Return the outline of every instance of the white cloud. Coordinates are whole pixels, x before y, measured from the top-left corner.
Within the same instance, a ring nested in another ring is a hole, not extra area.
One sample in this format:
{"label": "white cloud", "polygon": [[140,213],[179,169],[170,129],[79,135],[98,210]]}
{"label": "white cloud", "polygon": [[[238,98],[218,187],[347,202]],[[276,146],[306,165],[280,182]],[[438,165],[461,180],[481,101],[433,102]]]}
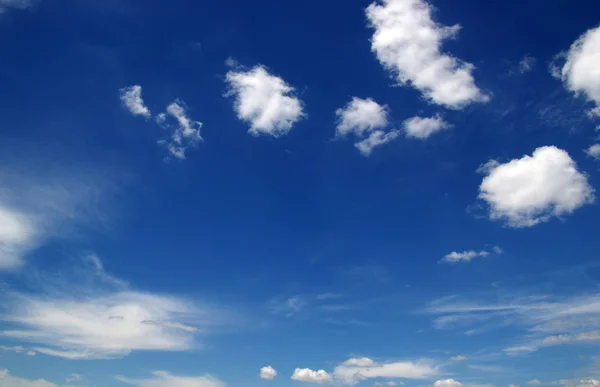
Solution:
{"label": "white cloud", "polygon": [[268,380],[272,380],[277,376],[277,372],[273,367],[269,366],[265,366],[260,369],[260,375],[259,373],[260,378]]}
{"label": "white cloud", "polygon": [[595,103],[596,107],[590,111],[590,116],[600,116],[600,73],[598,70],[598,64],[600,61],[600,26],[587,31],[576,40],[571,46],[566,56],[566,61],[559,73],[564,84],[567,89],[577,94],[583,94],[591,101]]}
{"label": "white cloud", "polygon": [[256,136],[261,135],[269,135],[276,137],[287,134],[296,122],[305,116],[302,103],[294,94],[294,88],[289,85],[281,78],[269,73],[265,67],[258,65],[248,71],[238,71],[232,70],[227,73],[226,79],[229,89],[226,95],[235,97],[234,109],[239,119],[250,123],[249,133]]}
{"label": "white cloud", "polygon": [[71,374],[70,376],[66,378],[66,383],[77,382],[83,381],[84,379],[83,375],[79,374]]}
{"label": "white cloud", "polygon": [[375,365],[375,363],[372,359],[365,357],[361,358],[351,358],[342,363],[342,365],[349,366],[361,366],[359,367],[371,366]]}
{"label": "white cloud", "polygon": [[436,375],[439,369],[429,361],[425,360],[420,360],[416,362],[404,361],[406,362],[397,362],[379,363],[373,362],[367,365],[366,362],[361,362],[366,365],[348,364],[345,362],[335,368],[333,374],[335,379],[343,383],[352,385],[357,383],[362,380],[373,378],[396,378],[419,379],[426,379]]}
{"label": "white cloud", "polygon": [[430,117],[424,118],[416,116],[404,121],[403,126],[406,136],[419,139],[425,139],[438,132],[447,129],[451,127],[451,125],[447,123],[439,116]]}
{"label": "white cloud", "polygon": [[567,387],[585,387],[600,386],[600,381],[596,379],[576,379],[572,380],[561,380],[557,382],[553,382],[552,384],[556,384],[561,385]]}
{"label": "white cloud", "polygon": [[359,142],[355,143],[355,147],[359,150],[362,155],[366,157],[370,155],[374,148],[378,147],[387,143],[397,138],[400,132],[393,130],[395,131],[384,132],[380,130],[377,130],[370,133],[369,137]]}
{"label": "white cloud", "polygon": [[[491,253],[485,250],[478,251],[472,250],[467,251],[459,252],[454,251],[450,253],[445,255],[440,261],[441,262],[451,263],[464,262],[469,262],[476,258],[489,256]],[[498,246],[493,246],[492,249],[493,253],[498,254],[502,254],[502,249]]]}
{"label": "white cloud", "polygon": [[552,146],[546,146],[535,149],[532,156],[526,155],[519,159],[514,159],[504,164],[489,162],[479,170],[486,174],[480,186],[479,198],[485,200],[490,207],[490,219],[495,220],[504,220],[509,227],[529,227],[549,220],[554,216],[558,217],[569,214],[586,204],[591,203],[595,200],[594,191],[589,184],[585,175],[577,170],[576,164],[565,151]]}
{"label": "white cloud", "polygon": [[593,144],[595,145],[591,145],[586,151],[586,152],[589,156],[594,158],[598,160],[600,160],[600,144]]}
{"label": "white cloud", "polygon": [[116,379],[121,382],[135,386],[142,387],[225,387],[225,383],[216,378],[209,375],[190,377],[175,376],[165,371],[155,371],[151,373],[154,377],[145,379],[134,379],[121,376],[117,376]]}
{"label": "white cloud", "polygon": [[521,387],[518,385],[512,384],[508,384],[508,387]]}
{"label": "white cloud", "polygon": [[0,369],[0,387],[59,387],[59,386],[46,380],[42,379],[37,379],[33,380],[20,377],[12,375],[8,370],[4,369]]}
{"label": "white cloud", "polygon": [[336,110],[336,114],[338,118],[338,124],[336,128],[336,135],[343,136],[353,133],[357,136],[361,137],[374,130],[383,128],[388,125],[388,120],[389,108],[385,105],[380,105],[370,98],[364,99],[353,97],[351,101],[343,108]]}
{"label": "white cloud", "polygon": [[536,63],[536,59],[528,54],[526,54],[521,60],[519,63],[519,71],[522,75],[523,74],[532,70]]}
{"label": "white cloud", "polygon": [[124,106],[128,109],[130,113],[134,115],[138,115],[142,116],[146,118],[150,118],[151,114],[150,110],[146,107],[142,98],[142,87],[139,85],[134,85],[120,89],[120,98]]}
{"label": "white cloud", "polygon": [[373,384],[377,387],[386,387],[384,386],[390,387],[394,387],[404,385],[404,383],[400,381],[399,382],[393,381],[389,381],[385,382],[377,382]]}
{"label": "white cloud", "polygon": [[8,346],[0,345],[0,349],[4,351],[8,351],[23,354],[30,356],[34,356],[37,354],[33,351],[28,351],[28,350],[21,346]]}
{"label": "white cloud", "polygon": [[463,384],[453,379],[446,379],[444,380],[439,380],[434,383],[433,384],[434,387],[459,387],[463,386]]}
{"label": "white cloud", "polygon": [[450,360],[455,361],[464,361],[468,360],[468,358],[464,356],[460,355],[456,355],[458,356],[451,357]]}
{"label": "white cloud", "polygon": [[[160,113],[156,119],[157,124],[169,132],[170,140],[160,140],[159,144],[163,145],[173,157],[180,159],[186,159],[186,152],[188,148],[197,144],[202,138],[200,134],[200,130],[203,124],[201,122],[190,119],[187,114],[183,102],[178,99],[167,106],[166,113]],[[175,121],[176,125],[172,125],[169,121],[169,117]]]}
{"label": "white cloud", "polygon": [[0,0],[0,14],[6,12],[7,8],[13,8],[23,10],[31,7],[35,4],[33,0]]}
{"label": "white cloud", "polygon": [[374,32],[371,42],[373,51],[382,65],[395,76],[402,85],[408,84],[420,91],[430,102],[454,109],[459,109],[475,102],[486,102],[490,97],[482,93],[476,85],[472,73],[475,66],[440,51],[444,40],[456,37],[461,26],[455,25],[450,27],[441,25],[431,19],[432,7],[424,0],[384,0],[372,3],[366,10],[367,17]]}
{"label": "white cloud", "polygon": [[532,379],[527,382],[528,385],[537,386],[541,385],[542,383],[537,379]]}
{"label": "white cloud", "polygon": [[311,383],[322,384],[330,383],[333,380],[330,374],[323,370],[312,370],[308,368],[301,369],[297,367],[292,374],[291,379],[293,380]]}
{"label": "white cloud", "polygon": [[[74,269],[74,278],[68,278],[63,286],[57,286],[36,294],[10,293],[2,302],[6,309],[1,319],[11,324],[11,329],[0,332],[5,337],[35,344],[34,350],[43,354],[71,359],[101,359],[122,357],[133,351],[183,351],[198,347],[196,340],[199,331],[198,327],[207,328],[215,324],[220,315],[218,311],[208,307],[200,307],[182,298],[135,291],[116,286],[114,281],[106,281],[103,275],[95,283],[88,273]],[[98,271],[91,274],[97,276]]]}
{"label": "white cloud", "polygon": [[2,186],[0,193],[0,271],[18,269],[24,262],[25,255],[42,245],[46,240],[57,237],[68,237],[70,228],[75,225],[83,226],[89,223],[101,222],[108,212],[100,214],[98,211],[111,191],[116,190],[114,183],[103,177],[106,171],[102,171],[84,168],[78,169],[67,168],[48,162],[43,165],[21,164],[15,165],[9,160],[0,160],[0,179]]}

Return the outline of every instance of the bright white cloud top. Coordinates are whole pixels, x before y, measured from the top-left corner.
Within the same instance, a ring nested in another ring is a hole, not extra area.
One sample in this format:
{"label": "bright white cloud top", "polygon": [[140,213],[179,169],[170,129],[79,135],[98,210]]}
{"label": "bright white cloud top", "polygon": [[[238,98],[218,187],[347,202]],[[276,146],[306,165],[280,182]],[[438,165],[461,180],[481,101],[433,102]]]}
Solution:
{"label": "bright white cloud top", "polygon": [[351,101],[343,108],[338,109],[336,112],[338,119],[338,124],[336,128],[336,135],[343,136],[353,133],[357,136],[362,136],[375,130],[386,127],[388,123],[389,108],[385,105],[381,105],[369,98],[363,99],[354,96]]}
{"label": "bright white cloud top", "polygon": [[131,114],[135,115],[139,115],[147,118],[151,118],[151,113],[149,109],[145,104],[142,98],[142,87],[139,85],[133,85],[128,87],[120,89],[120,98],[124,106]]}
{"label": "bright white cloud top", "polygon": [[451,125],[444,121],[440,116],[426,117],[426,118],[415,116],[404,121],[403,126],[406,136],[419,139],[425,139],[436,133],[451,127]]}
{"label": "bright white cloud top", "polygon": [[269,366],[265,366],[260,369],[260,375],[259,373],[260,378],[267,380],[272,380],[277,376],[277,372],[273,367]]}
{"label": "bright white cloud top", "polygon": [[485,201],[489,206],[491,219],[505,221],[509,227],[529,227],[549,220],[553,217],[558,217],[570,214],[584,205],[591,203],[595,200],[594,190],[590,185],[585,174],[581,173],[567,152],[554,146],[538,147],[531,156],[526,155],[519,159],[515,159],[503,164],[492,160],[479,169],[486,175],[480,186],[479,198]]}
{"label": "bright white cloud top", "polygon": [[365,11],[370,24],[374,31],[371,41],[373,51],[382,65],[395,76],[400,84],[414,87],[433,103],[453,109],[459,109],[476,102],[485,102],[490,99],[476,85],[472,73],[475,66],[440,51],[444,40],[456,37],[461,26],[455,25],[450,27],[441,25],[432,20],[432,7],[424,0],[384,0],[372,3]]}
{"label": "bright white cloud top", "polygon": [[377,378],[395,378],[418,379],[426,379],[438,374],[438,368],[428,361],[422,360],[415,362],[406,361],[402,362],[379,363],[367,358],[361,359],[351,359],[336,367],[333,372],[334,379],[345,384],[353,385],[362,380]]}
{"label": "bright white cloud top", "polygon": [[[451,263],[464,262],[469,262],[475,258],[486,257],[490,255],[490,252],[485,250],[478,251],[472,250],[467,251],[459,252],[454,251],[450,253],[445,255],[440,261],[441,262]],[[501,254],[502,250],[498,245],[493,247],[492,251],[497,254]]]}
{"label": "bright white cloud top", "polygon": [[139,387],[224,387],[227,385],[218,379],[209,375],[193,377],[189,376],[177,376],[165,371],[154,371],[152,373],[153,377],[144,379],[134,379],[122,376],[117,376],[116,379],[120,382]]}
{"label": "bright white cloud top", "polygon": [[567,89],[577,94],[580,94],[586,97],[591,101],[595,103],[596,107],[590,111],[590,115],[596,116],[600,116],[600,72],[599,68],[600,58],[600,26],[587,31],[572,44],[566,56],[566,62],[560,71],[560,75]]}
{"label": "bright white cloud top", "polygon": [[600,144],[593,144],[595,145],[591,145],[586,151],[586,152],[589,156],[594,158],[598,160],[600,160]]}
{"label": "bright white cloud top", "polygon": [[239,119],[250,123],[249,133],[256,136],[261,135],[268,135],[278,137],[287,134],[292,128],[295,123],[305,116],[302,102],[294,95],[295,89],[289,85],[280,77],[270,74],[264,66],[258,65],[248,71],[241,71],[232,70],[227,73],[226,80],[229,89],[226,95],[234,97],[234,109]]}
{"label": "bright white cloud top", "polygon": [[332,376],[324,370],[312,370],[308,368],[296,368],[292,374],[291,379],[294,380],[309,383],[324,384],[332,382]]}
{"label": "bright white cloud top", "polygon": [[453,379],[446,379],[444,380],[439,380],[434,383],[433,382],[433,387],[461,387],[464,385],[463,384]]}

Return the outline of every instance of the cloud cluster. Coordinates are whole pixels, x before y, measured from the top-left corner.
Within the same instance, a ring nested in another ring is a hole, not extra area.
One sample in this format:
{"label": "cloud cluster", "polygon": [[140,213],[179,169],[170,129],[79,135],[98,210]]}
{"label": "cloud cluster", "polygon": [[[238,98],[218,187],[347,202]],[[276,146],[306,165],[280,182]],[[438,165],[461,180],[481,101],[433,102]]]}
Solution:
{"label": "cloud cluster", "polygon": [[43,379],[32,380],[12,375],[7,369],[0,369],[0,387],[59,387],[59,386]]}
{"label": "cloud cluster", "polygon": [[149,109],[145,104],[142,98],[142,87],[139,85],[134,85],[120,89],[120,98],[125,108],[133,115],[139,115],[147,118],[151,118],[151,113]]}
{"label": "cloud cluster", "polygon": [[324,370],[312,370],[308,368],[296,368],[293,373],[291,377],[292,381],[293,380],[310,383],[323,384],[330,383],[332,380],[332,376]]}
{"label": "cloud cluster", "polygon": [[336,367],[333,372],[333,377],[338,381],[345,384],[353,385],[363,380],[377,378],[395,378],[418,379],[426,379],[435,376],[438,372],[438,367],[428,360],[421,360],[414,362],[407,361],[379,363],[367,358],[362,358],[358,359],[350,359]]}
{"label": "cloud cluster", "polygon": [[164,371],[154,371],[152,373],[153,377],[144,379],[135,379],[122,376],[117,376],[116,379],[120,382],[139,387],[225,387],[227,384],[212,376],[208,375],[193,377],[185,376],[176,376]]}
{"label": "cloud cluster", "polygon": [[35,356],[36,352],[27,349],[21,346],[8,346],[0,345],[0,349],[4,351],[8,351],[27,355],[28,356]]}
{"label": "cloud cluster", "polygon": [[396,130],[385,132],[381,130],[377,130],[370,133],[368,137],[361,141],[355,143],[355,146],[363,156],[369,156],[372,152],[374,148],[381,146],[395,139],[399,136],[400,132]]}
{"label": "cloud cluster", "polygon": [[372,132],[375,130],[385,128],[388,124],[389,108],[385,105],[381,105],[370,98],[364,99],[353,97],[351,101],[344,107],[336,110],[336,114],[338,118],[338,124],[336,127],[336,135],[341,136],[345,136],[351,133],[359,137]]}
{"label": "cloud cluster", "polygon": [[595,199],[594,190],[590,185],[585,174],[581,173],[567,152],[553,146],[544,146],[536,149],[531,156],[526,155],[519,159],[515,159],[503,164],[492,160],[479,169],[485,176],[480,186],[479,198],[485,201],[489,206],[491,220],[504,220],[509,227],[529,227],[549,220],[553,217],[558,217],[567,215],[586,204],[592,203]]}
{"label": "cloud cluster", "polygon": [[464,385],[463,384],[453,379],[447,379],[443,380],[439,380],[433,383],[433,387],[461,387]]}
{"label": "cloud cluster", "polygon": [[459,24],[449,27],[438,24],[431,19],[432,7],[423,0],[384,0],[375,2],[367,7],[366,14],[374,33],[371,40],[372,49],[381,64],[389,71],[395,75],[399,83],[414,87],[433,103],[453,109],[460,109],[474,102],[485,102],[490,99],[476,85],[472,74],[474,66],[441,51],[441,46],[445,40],[455,38],[460,28]]}
{"label": "cloud cluster", "polygon": [[566,61],[560,70],[556,69],[556,75],[559,75],[567,89],[577,94],[583,95],[597,106],[590,111],[590,116],[600,116],[600,73],[598,70],[598,65],[600,58],[600,26],[587,31],[576,40],[565,55]]}
{"label": "cloud cluster", "polygon": [[227,73],[226,80],[229,88],[226,95],[234,97],[234,109],[239,119],[248,122],[250,126],[249,133],[256,136],[261,135],[268,135],[278,137],[287,134],[292,128],[295,123],[305,116],[302,103],[295,95],[295,90],[280,77],[270,74],[264,66],[259,65],[247,71],[243,70],[232,70]]}
{"label": "cloud cluster", "polygon": [[586,151],[587,154],[597,160],[600,160],[600,144],[593,144],[595,145],[591,145]]}
{"label": "cloud cluster", "polygon": [[426,118],[415,116],[404,121],[403,127],[407,137],[419,139],[425,139],[436,133],[451,127],[451,125],[444,121],[440,116],[426,117]]}

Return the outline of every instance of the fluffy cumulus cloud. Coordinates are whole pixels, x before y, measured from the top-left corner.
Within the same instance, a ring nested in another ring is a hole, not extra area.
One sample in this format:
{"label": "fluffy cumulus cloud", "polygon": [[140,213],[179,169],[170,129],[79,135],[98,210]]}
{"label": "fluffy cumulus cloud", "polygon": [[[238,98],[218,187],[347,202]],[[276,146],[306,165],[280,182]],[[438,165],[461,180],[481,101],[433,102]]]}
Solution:
{"label": "fluffy cumulus cloud", "polygon": [[356,143],[355,142],[355,146],[363,156],[369,156],[375,148],[379,147],[396,139],[399,135],[399,131],[395,130],[390,131],[386,132],[379,130],[375,131],[371,132],[369,136],[363,140]]}
{"label": "fluffy cumulus cloud", "polygon": [[139,115],[147,118],[151,118],[151,113],[149,109],[145,104],[142,98],[142,87],[139,85],[134,85],[120,89],[120,98],[124,106],[131,114],[135,115]]}
{"label": "fluffy cumulus cloud", "polygon": [[421,360],[414,362],[407,361],[403,362],[395,362],[379,363],[367,358],[351,359],[341,364],[334,369],[333,376],[336,380],[342,383],[352,385],[366,379],[379,378],[395,378],[418,379],[426,379],[435,376],[438,372],[438,368],[430,362],[426,360]]}
{"label": "fluffy cumulus cloud", "polygon": [[489,101],[489,97],[480,91],[476,85],[472,73],[474,69],[473,65],[441,51],[444,40],[456,38],[460,25],[444,26],[432,20],[432,7],[424,0],[383,0],[372,3],[366,10],[367,17],[374,32],[371,41],[373,51],[382,65],[396,76],[400,84],[413,86],[433,103],[454,109],[460,109],[472,103]]}
{"label": "fluffy cumulus cloud", "polygon": [[369,98],[363,99],[354,96],[351,101],[343,108],[338,109],[336,112],[338,119],[338,124],[336,128],[336,135],[343,136],[353,133],[357,136],[362,136],[375,130],[386,127],[388,123],[389,108],[385,105],[381,105]]}
{"label": "fluffy cumulus cloud", "polygon": [[159,141],[159,144],[165,146],[171,156],[180,159],[185,159],[187,149],[202,140],[200,130],[203,124],[201,122],[193,120],[188,116],[184,103],[182,101],[176,100],[167,106],[165,113],[160,113],[156,119],[158,125],[169,132],[169,139]]}
{"label": "fluffy cumulus cloud", "polygon": [[332,376],[324,370],[314,370],[307,368],[296,368],[292,375],[290,379],[303,382],[320,384],[324,384],[332,382]]}
{"label": "fluffy cumulus cloud", "polygon": [[260,375],[259,373],[260,378],[268,380],[272,380],[277,376],[277,372],[273,367],[269,366],[265,366],[260,369]]}
{"label": "fluffy cumulus cloud", "polygon": [[439,380],[433,383],[433,387],[461,387],[464,385],[463,384],[453,379],[447,379],[443,380]]}
{"label": "fluffy cumulus cloud", "polygon": [[218,312],[207,307],[200,307],[182,298],[135,291],[126,288],[124,282],[115,282],[113,278],[106,275],[99,277],[96,268],[92,272],[74,269],[73,277],[66,283],[41,293],[10,293],[1,300],[6,310],[1,319],[10,323],[11,327],[1,332],[2,336],[29,343],[33,350],[42,354],[70,359],[102,359],[122,357],[133,351],[182,351],[197,347],[196,339],[199,332],[198,326],[206,328],[212,325],[216,320]]}
{"label": "fluffy cumulus cloud", "polygon": [[[450,263],[465,262],[469,262],[475,258],[486,257],[492,254],[486,250],[477,251],[473,250],[469,250],[467,251],[458,252],[454,251],[446,255],[439,261],[442,262]],[[502,249],[498,246],[493,246],[492,251],[496,254],[502,254]]]}
{"label": "fluffy cumulus cloud", "polygon": [[586,151],[587,154],[597,160],[600,160],[600,144],[593,144],[595,145],[591,145]]}
{"label": "fluffy cumulus cloud", "polygon": [[227,385],[215,377],[209,375],[190,377],[192,376],[176,376],[164,371],[154,371],[151,378],[141,379],[135,379],[122,376],[117,376],[116,379],[123,383],[139,387],[224,387]]}
{"label": "fluffy cumulus cloud", "polygon": [[287,134],[296,122],[305,116],[302,103],[294,94],[295,90],[280,77],[270,74],[265,67],[259,65],[247,71],[241,70],[232,70],[227,73],[226,80],[229,89],[226,95],[234,97],[234,109],[239,119],[249,123],[250,125],[249,133],[256,136],[261,135],[269,135],[276,137]]}
{"label": "fluffy cumulus cloud", "polygon": [[560,70],[556,70],[557,75],[559,75],[567,89],[577,94],[583,95],[597,105],[590,112],[590,116],[600,116],[600,71],[598,71],[598,64],[600,61],[600,26],[586,32],[575,41],[571,46],[565,57],[566,61]]}
{"label": "fluffy cumulus cloud", "polygon": [[491,220],[504,220],[509,227],[529,227],[556,217],[567,215],[586,204],[591,203],[595,200],[594,190],[590,185],[585,174],[581,173],[567,152],[553,146],[544,146],[536,149],[531,156],[526,155],[519,159],[515,159],[503,164],[493,161],[487,163],[478,170],[486,175],[481,183],[479,197],[489,205]]}
{"label": "fluffy cumulus cloud", "polygon": [[406,136],[419,139],[425,139],[438,132],[447,129],[451,127],[451,125],[445,122],[440,116],[426,117],[426,118],[415,116],[404,121],[403,126]]}

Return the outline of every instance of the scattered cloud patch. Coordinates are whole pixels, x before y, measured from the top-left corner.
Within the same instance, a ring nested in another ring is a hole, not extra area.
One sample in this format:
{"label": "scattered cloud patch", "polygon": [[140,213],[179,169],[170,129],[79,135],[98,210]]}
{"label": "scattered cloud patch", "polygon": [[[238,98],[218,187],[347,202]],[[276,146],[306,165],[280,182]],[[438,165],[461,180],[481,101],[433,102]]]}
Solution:
{"label": "scattered cloud patch", "polygon": [[571,46],[567,53],[558,55],[558,58],[564,58],[565,62],[561,69],[555,64],[552,71],[556,76],[561,78],[566,89],[578,95],[583,95],[597,106],[589,112],[590,117],[596,116],[600,116],[600,73],[597,69],[600,58],[600,26],[589,30],[579,37]]}
{"label": "scattered cloud patch", "polygon": [[343,108],[336,110],[336,115],[338,118],[338,124],[336,128],[336,136],[345,136],[352,133],[360,137],[377,129],[382,129],[388,125],[389,108],[385,105],[380,105],[370,98],[364,99],[353,97],[351,101]]}
{"label": "scattered cloud patch", "polygon": [[79,374],[72,374],[66,378],[66,383],[79,382],[84,380],[84,379],[83,375]]}
{"label": "scattered cloud patch", "polygon": [[230,70],[225,77],[228,85],[228,91],[225,95],[234,97],[234,109],[239,119],[250,124],[249,133],[255,136],[266,135],[277,137],[287,134],[292,128],[295,123],[305,116],[302,103],[295,95],[295,89],[289,85],[280,77],[270,74],[264,66],[259,65],[247,71],[241,70]]}
{"label": "scattered cloud patch", "polygon": [[586,151],[587,154],[597,160],[600,160],[600,144],[593,144],[595,145],[591,145]]}
{"label": "scattered cloud patch", "polygon": [[55,384],[43,379],[39,379],[33,380],[20,377],[14,376],[6,369],[0,369],[0,387],[60,387]]}
{"label": "scattered cloud patch", "polygon": [[366,14],[374,33],[371,40],[371,48],[384,68],[392,73],[400,84],[414,87],[433,103],[453,109],[460,109],[474,102],[485,102],[490,99],[476,85],[472,74],[474,66],[441,51],[444,40],[456,38],[460,25],[445,26],[435,22],[432,18],[432,7],[424,0],[384,0],[375,2],[367,7]]}
{"label": "scattered cloud patch", "polygon": [[142,98],[142,87],[139,85],[134,85],[120,89],[120,98],[124,106],[131,114],[135,115],[139,115],[147,118],[151,118],[151,113],[149,109],[145,104]]}
{"label": "scattered cloud patch", "polygon": [[399,136],[399,131],[395,130],[390,131],[386,133],[385,131],[377,130],[370,133],[369,137],[356,143],[355,142],[355,146],[363,156],[367,157],[371,154],[374,149],[383,145],[395,139]]}
{"label": "scattered cloud patch", "polygon": [[436,133],[451,127],[451,125],[444,121],[440,116],[426,117],[426,118],[415,116],[404,121],[403,127],[407,137],[419,139],[425,139]]}
{"label": "scattered cloud patch", "polygon": [[468,358],[464,356],[460,355],[455,356],[450,358],[451,361],[455,361],[459,362],[468,360]]}
{"label": "scattered cloud patch", "polygon": [[308,368],[296,368],[293,373],[291,377],[292,381],[293,380],[310,383],[323,384],[332,383],[332,376],[324,370],[312,370]]}
{"label": "scattered cloud patch", "polygon": [[[186,151],[189,147],[194,146],[202,140],[200,130],[203,124],[201,122],[190,119],[187,114],[186,109],[182,101],[176,100],[167,106],[166,113],[161,113],[157,116],[156,121],[159,126],[169,132],[169,140],[160,140],[159,144],[163,145],[168,151],[171,156],[180,159],[186,159]],[[175,122],[175,126],[170,122],[169,117]]]}
{"label": "scattered cloud patch", "polygon": [[[485,250],[478,251],[472,250],[460,252],[455,252],[455,251],[445,255],[440,261],[441,262],[451,263],[464,262],[469,262],[476,258],[489,256],[491,253]],[[498,246],[494,246],[492,250],[495,254],[502,254],[502,249]]]}
{"label": "scattered cloud patch", "polygon": [[371,366],[375,365],[375,363],[372,359],[365,357],[361,358],[351,358],[343,362],[342,365],[349,366],[357,366],[362,367]]}
{"label": "scattered cloud patch", "polygon": [[33,7],[34,3],[34,0],[0,0],[0,14],[4,13],[10,8],[21,10],[24,10]]}
{"label": "scattered cloud patch", "polygon": [[519,63],[519,72],[522,74],[529,72],[533,69],[537,61],[536,58],[533,57],[528,54],[526,54],[521,60]]}
{"label": "scattered cloud patch", "polygon": [[192,377],[188,376],[176,376],[164,371],[156,371],[152,372],[153,377],[145,379],[135,379],[117,375],[116,380],[126,384],[141,387],[172,387],[176,386],[179,387],[225,387],[226,384],[213,376],[208,375]]}
{"label": "scattered cloud patch", "polygon": [[586,175],[578,171],[576,164],[565,151],[553,146],[544,146],[536,149],[531,156],[526,155],[519,159],[514,159],[504,164],[491,160],[478,169],[486,175],[481,183],[479,197],[489,205],[489,215],[492,220],[500,220],[505,222],[507,226],[516,228],[529,227],[548,221],[552,218],[567,215],[586,204],[592,203],[595,199],[594,190],[588,182]]}
{"label": "scattered cloud patch", "polygon": [[36,352],[29,350],[26,349],[21,346],[8,346],[0,345],[0,349],[4,351],[6,351],[18,353],[23,354],[29,356],[35,356]]}
{"label": "scattered cloud patch", "polygon": [[[362,380],[376,378],[395,378],[418,379],[426,379],[437,375],[439,368],[427,360],[421,360],[414,362],[407,361],[401,362],[378,363],[371,360],[370,362],[366,361],[371,359],[363,358],[357,362],[365,365],[343,363],[336,367],[333,372],[334,378],[338,381],[345,384],[354,385]],[[353,359],[355,364],[357,359]]]}
{"label": "scattered cloud patch", "polygon": [[307,301],[303,297],[299,296],[294,296],[284,300],[278,299],[274,299],[269,302],[269,308],[272,313],[283,315],[288,318],[293,316],[299,313],[303,309],[308,305]]}
{"label": "scattered cloud patch", "polygon": [[538,379],[532,379],[527,382],[528,385],[534,386],[538,386],[542,384]]}
{"label": "scattered cloud patch", "polygon": [[433,383],[433,387],[461,387],[464,385],[463,384],[453,379],[447,379],[443,380],[439,380]]}
{"label": "scattered cloud patch", "polygon": [[259,373],[260,378],[268,380],[272,380],[277,376],[277,372],[273,367],[269,366],[265,366],[260,369],[260,375]]}

